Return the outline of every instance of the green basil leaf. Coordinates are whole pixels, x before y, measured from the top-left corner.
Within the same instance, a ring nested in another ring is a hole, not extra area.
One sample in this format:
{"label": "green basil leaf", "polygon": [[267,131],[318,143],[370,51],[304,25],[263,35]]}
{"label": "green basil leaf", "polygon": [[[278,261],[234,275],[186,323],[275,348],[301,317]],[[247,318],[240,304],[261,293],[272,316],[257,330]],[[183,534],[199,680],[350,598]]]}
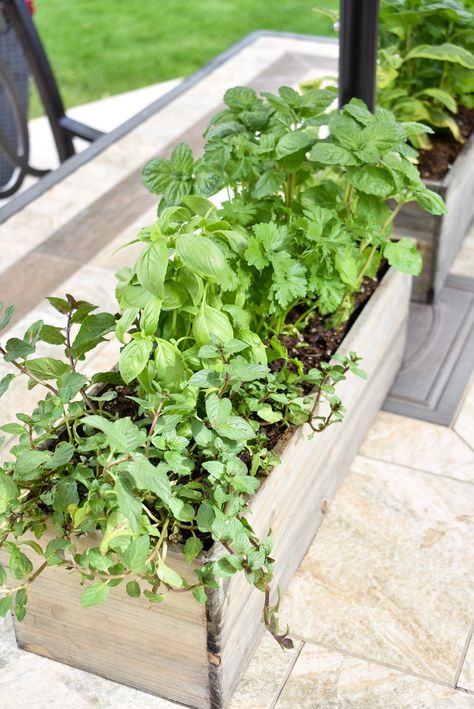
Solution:
{"label": "green basil leaf", "polygon": [[223,252],[217,244],[212,239],[202,236],[192,236],[180,235],[176,241],[176,251],[185,266],[189,269],[204,277],[212,278],[217,281],[221,282],[228,278],[230,270]]}
{"label": "green basil leaf", "polygon": [[133,381],[136,377],[142,373],[146,366],[153,346],[151,340],[138,338],[130,341],[121,351],[119,359],[119,371],[125,383],[128,384]]}
{"label": "green basil leaf", "polygon": [[164,294],[164,283],[168,266],[168,249],[164,240],[160,239],[146,246],[141,253],[137,261],[136,270],[138,280],[145,290],[163,300]]}

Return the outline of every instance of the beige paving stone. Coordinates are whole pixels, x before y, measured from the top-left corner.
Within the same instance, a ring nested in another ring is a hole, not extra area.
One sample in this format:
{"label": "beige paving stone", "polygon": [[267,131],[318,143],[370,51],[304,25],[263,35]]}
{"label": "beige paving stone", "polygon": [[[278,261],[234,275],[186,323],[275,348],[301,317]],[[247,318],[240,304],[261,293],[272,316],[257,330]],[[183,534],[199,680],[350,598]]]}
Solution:
{"label": "beige paving stone", "polygon": [[282,603],[281,616],[297,636],[446,682],[452,682],[464,648],[474,610],[474,588],[472,582],[474,567],[474,489],[471,485],[377,461],[357,457],[326,518],[296,575]]}
{"label": "beige paving stone", "polygon": [[361,455],[371,458],[405,466],[474,483],[474,451],[451,429],[438,425],[381,411],[377,416],[360,450]]}
{"label": "beige paving stone", "polygon": [[321,647],[305,644],[280,697],[274,709],[471,709],[474,705],[474,697],[455,689],[437,684],[373,663],[327,650]]}
{"label": "beige paving stone", "polygon": [[473,376],[467,388],[454,424],[454,429],[469,446],[474,450],[474,376]]}
{"label": "beige paving stone", "polygon": [[451,268],[451,273],[462,276],[473,278],[474,276],[474,227],[465,239],[463,244]]}
{"label": "beige paving stone", "polygon": [[179,705],[168,701],[133,689],[88,673],[21,650],[16,645],[10,619],[0,619],[0,705],[2,709],[61,709],[72,706],[76,709],[174,709]]}
{"label": "beige paving stone", "polygon": [[457,684],[460,687],[470,691],[474,693],[474,636],[470,642]]}
{"label": "beige paving stone", "polygon": [[157,205],[148,210],[119,234],[97,254],[91,262],[91,265],[102,267],[115,271],[123,267],[132,265],[136,260],[143,247],[141,243],[134,244],[130,243],[136,238],[138,233],[141,228],[152,225],[156,220]]}
{"label": "beige paving stone", "polygon": [[283,685],[302,646],[301,641],[295,641],[295,649],[287,651],[283,651],[269,634],[265,633],[251,660],[249,665],[240,681],[229,705],[228,709],[271,709]]}

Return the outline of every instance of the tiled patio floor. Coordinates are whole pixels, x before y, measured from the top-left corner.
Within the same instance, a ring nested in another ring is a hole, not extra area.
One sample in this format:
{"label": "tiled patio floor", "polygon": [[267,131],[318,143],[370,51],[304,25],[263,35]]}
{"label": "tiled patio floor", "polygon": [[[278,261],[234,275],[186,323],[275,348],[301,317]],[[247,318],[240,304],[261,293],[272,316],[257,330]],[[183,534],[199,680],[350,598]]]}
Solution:
{"label": "tiled patio floor", "polygon": [[[230,709],[474,709],[474,644],[471,640],[474,616],[474,377],[466,391],[451,429],[382,412],[378,416],[282,603],[281,618],[289,623],[295,640],[295,650],[283,653],[270,637],[264,637],[233,699]],[[116,247],[132,238],[137,228],[153,219],[155,201],[144,196],[139,212],[132,213],[112,235],[90,249],[84,241],[67,251],[67,238],[77,227],[76,213],[93,214],[94,186],[103,179],[103,189],[113,190],[149,157],[151,129],[153,155],[189,125],[191,108],[197,117],[205,116],[232,79],[227,72],[202,100],[199,94],[183,97],[183,108],[173,124],[171,112],[164,111],[163,122],[151,122],[134,143],[128,138],[76,173],[0,227],[2,245],[1,264],[13,289],[17,265],[25,258],[32,268],[14,288],[21,304],[20,317],[8,333],[23,332],[27,324],[49,312],[39,300],[42,292],[28,281],[44,263],[42,287],[59,294],[68,291],[107,307],[113,307],[113,271],[136,257],[133,247],[111,255]],[[17,649],[10,620],[0,621],[0,709],[61,709],[70,705],[78,709],[171,709],[178,705]],[[287,39],[276,50],[275,40],[263,39],[252,58],[238,67],[241,84],[276,61],[296,50],[295,42]],[[0,401],[0,422],[5,422],[18,407],[32,405],[35,395],[16,386]],[[454,265],[453,272],[474,278],[474,230]],[[88,365],[92,370],[115,363],[119,346],[107,343]],[[299,42],[297,49],[306,56],[305,74],[312,44]],[[45,241],[54,231],[62,237],[50,251]]]}

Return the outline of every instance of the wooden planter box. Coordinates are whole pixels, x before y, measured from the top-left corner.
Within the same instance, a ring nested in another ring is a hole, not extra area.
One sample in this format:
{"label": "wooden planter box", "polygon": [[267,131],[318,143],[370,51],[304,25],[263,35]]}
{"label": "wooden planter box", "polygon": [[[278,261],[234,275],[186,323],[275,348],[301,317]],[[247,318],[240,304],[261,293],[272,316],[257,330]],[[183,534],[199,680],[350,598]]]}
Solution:
{"label": "wooden planter box", "polygon": [[[27,615],[22,623],[14,622],[17,643],[25,649],[199,709],[221,709],[225,707],[239,678],[264,630],[261,620],[263,594],[250,587],[242,574],[223,581],[219,589],[211,592],[206,606],[198,605],[190,594],[173,594],[161,605],[149,607],[144,599],[130,599],[120,587],[114,588],[106,604],[85,610],[80,607],[81,588],[77,577],[58,567],[51,567],[31,585]],[[368,381],[352,376],[340,386],[338,392],[348,410],[345,420],[309,440],[309,426],[297,429],[281,453],[281,461],[266,480],[251,503],[251,521],[258,533],[265,533],[271,525],[275,539],[276,578],[274,586],[285,590],[311,542],[329,502],[333,498],[386,395],[401,362],[404,348],[411,285],[409,277],[390,269],[339,348],[340,353],[356,352],[363,357],[362,367],[368,372]],[[179,547],[169,551],[168,563],[190,579],[189,565],[185,563]],[[209,555],[218,555],[222,549],[216,544]]]}
{"label": "wooden planter box", "polygon": [[412,299],[421,302],[434,302],[443,286],[450,269],[474,218],[474,134],[465,145],[449,172],[440,180],[424,180],[427,187],[441,195],[447,203],[448,213],[443,216],[429,215],[415,201],[405,205],[395,220],[395,230],[397,234],[415,237],[423,256],[424,266],[422,274],[413,281]]}

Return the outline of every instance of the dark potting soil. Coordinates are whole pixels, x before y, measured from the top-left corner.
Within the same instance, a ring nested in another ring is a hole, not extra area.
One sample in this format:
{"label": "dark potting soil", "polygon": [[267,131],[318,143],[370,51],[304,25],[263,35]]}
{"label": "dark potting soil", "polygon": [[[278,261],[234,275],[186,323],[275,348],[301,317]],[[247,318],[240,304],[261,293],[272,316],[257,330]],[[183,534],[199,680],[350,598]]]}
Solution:
{"label": "dark potting soil", "polygon": [[[449,171],[465,144],[459,142],[454,139],[451,133],[446,132],[442,134],[436,134],[430,137],[433,147],[431,150],[421,150],[419,153],[419,169],[422,177],[426,179],[440,179]],[[456,121],[463,137],[467,140],[474,130],[474,110],[461,106],[457,114],[452,116]]]}
{"label": "dark potting soil", "polygon": [[[313,368],[317,368],[322,362],[328,362],[339,346],[350,328],[361,312],[364,306],[379,284],[379,280],[366,278],[363,283],[361,289],[355,296],[355,306],[352,316],[344,325],[337,329],[328,328],[324,317],[318,314],[314,315],[305,330],[298,335],[283,335],[279,339],[287,349],[289,357],[299,359],[306,373]],[[267,437],[267,448],[272,449],[278,444],[279,450],[291,435],[292,429],[283,427],[277,423],[265,426],[263,430]],[[273,371],[277,371],[284,365],[284,360],[280,359],[272,362],[270,366]],[[301,314],[300,309],[296,308],[291,314],[289,320],[296,321]],[[308,385],[305,390],[306,395],[310,393],[312,386]],[[386,270],[386,265],[379,276],[383,275]]]}

